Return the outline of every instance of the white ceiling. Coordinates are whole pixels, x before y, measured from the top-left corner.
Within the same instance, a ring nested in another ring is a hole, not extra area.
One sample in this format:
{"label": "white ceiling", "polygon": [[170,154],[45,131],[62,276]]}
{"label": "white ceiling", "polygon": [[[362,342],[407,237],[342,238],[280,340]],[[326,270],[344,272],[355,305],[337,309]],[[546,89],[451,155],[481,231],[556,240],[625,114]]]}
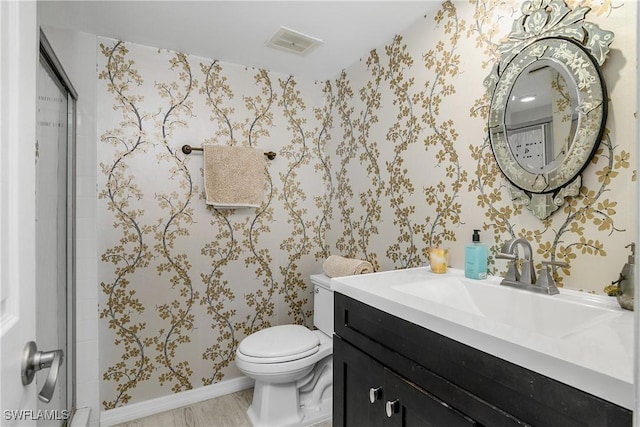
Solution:
{"label": "white ceiling", "polygon": [[[380,47],[390,42],[392,38],[426,15],[430,16],[441,4],[440,0],[404,1],[314,1],[308,0],[286,1],[109,1],[72,1],[38,0],[40,25],[74,30],[205,57],[297,76],[303,76],[319,80],[335,77],[343,69],[367,55],[371,49]],[[281,25],[323,40],[323,45],[303,57],[264,46],[264,44]]]}

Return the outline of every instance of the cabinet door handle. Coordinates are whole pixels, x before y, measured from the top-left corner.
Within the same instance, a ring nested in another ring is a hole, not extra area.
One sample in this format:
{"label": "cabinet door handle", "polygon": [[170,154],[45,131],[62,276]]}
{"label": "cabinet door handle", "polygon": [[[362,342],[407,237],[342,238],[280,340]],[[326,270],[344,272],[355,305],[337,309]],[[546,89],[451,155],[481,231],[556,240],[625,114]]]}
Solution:
{"label": "cabinet door handle", "polygon": [[375,401],[380,400],[382,397],[382,387],[371,387],[369,391],[369,397],[370,403],[375,403]]}
{"label": "cabinet door handle", "polygon": [[395,399],[395,400],[386,402],[386,414],[388,418],[392,417],[395,413],[399,412],[400,403],[399,399]]}

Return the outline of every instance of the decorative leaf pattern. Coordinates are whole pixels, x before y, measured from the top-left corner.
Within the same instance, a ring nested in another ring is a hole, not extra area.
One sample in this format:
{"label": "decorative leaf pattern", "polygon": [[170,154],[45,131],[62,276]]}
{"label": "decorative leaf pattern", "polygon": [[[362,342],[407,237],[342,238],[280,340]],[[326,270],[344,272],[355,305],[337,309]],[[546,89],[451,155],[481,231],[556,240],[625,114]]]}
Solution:
{"label": "decorative leaf pattern", "polygon": [[[208,211],[214,216],[208,222],[216,232],[215,238],[204,245],[200,253],[211,260],[210,270],[201,274],[201,279],[205,287],[201,302],[210,318],[212,331],[216,338],[215,342],[207,347],[202,354],[202,358],[212,362],[210,373],[202,378],[203,385],[210,385],[224,379],[224,373],[234,358],[236,348],[239,342],[233,322],[236,310],[232,305],[236,297],[228,280],[224,279],[224,270],[238,260],[242,251],[235,235],[237,228],[233,223],[233,211],[208,207]],[[211,111],[210,120],[218,123],[219,129],[215,132],[216,136],[205,141],[213,144],[219,138],[235,142],[233,132],[240,127],[231,123],[231,118],[235,111],[233,107],[228,106],[234,98],[234,94],[227,82],[227,78],[222,75],[222,67],[217,60],[207,64],[200,63],[200,69],[205,78],[199,93],[205,97],[205,104]],[[201,202],[205,200],[204,193],[200,197]]]}
{"label": "decorative leaf pattern", "polygon": [[[335,172],[338,185],[338,213],[332,225],[339,237],[335,241],[336,249],[346,255],[361,256],[374,253],[380,269],[403,268],[425,261],[427,247],[434,245],[450,246],[453,267],[463,267],[463,248],[475,227],[484,230],[483,240],[491,245],[493,254],[511,237],[526,237],[537,249],[536,261],[552,259],[568,261],[572,266],[553,272],[560,284],[600,292],[603,281],[616,279],[620,265],[608,266],[608,272],[598,271],[599,280],[593,283],[589,258],[609,256],[613,247],[618,255],[627,242],[622,231],[635,226],[632,218],[621,214],[619,197],[629,198],[620,177],[635,180],[634,164],[628,162],[630,146],[619,149],[613,142],[614,130],[607,130],[598,152],[580,180],[576,180],[563,194],[571,203],[542,223],[524,209],[524,200],[512,200],[508,185],[497,165],[489,143],[486,125],[490,101],[482,86],[483,77],[499,58],[504,37],[512,30],[509,25],[518,15],[522,5],[516,1],[471,0],[468,4],[460,2],[445,2],[428,23],[418,24],[410,30],[411,40],[400,35],[378,52],[372,52],[367,60],[348,68],[336,80],[336,113],[341,139],[335,154],[338,167]],[[356,160],[366,158],[367,149],[357,137],[357,117],[364,117],[368,105],[354,95],[378,84],[378,75],[371,70],[372,58],[384,66],[383,74],[390,90],[381,90],[373,121],[367,130],[368,144],[379,141],[379,163],[387,166],[383,174],[365,177]],[[367,250],[358,247],[361,230],[356,219],[371,212],[371,207],[359,200],[360,181],[382,179],[369,189],[383,188],[384,192],[378,202],[382,213],[375,240],[370,238]],[[576,12],[563,11],[559,2],[547,1],[554,17],[528,16],[529,33],[523,29],[522,39],[536,38],[531,33],[572,25],[588,10],[589,4]],[[506,271],[504,263],[490,257],[489,264],[495,273]],[[422,159],[418,170],[402,167],[405,161],[414,158]],[[633,129],[617,126],[616,133],[634,135]],[[424,189],[424,201],[417,199],[418,188]],[[421,151],[415,140],[425,142]],[[414,259],[416,249],[421,256]]]}
{"label": "decorative leaf pattern", "polygon": [[411,94],[410,90],[415,84],[414,78],[405,77],[404,71],[413,66],[413,59],[407,51],[407,47],[401,36],[396,36],[392,44],[385,47],[385,53],[389,60],[388,66],[385,73],[385,78],[393,92],[396,100],[394,104],[397,109],[396,119],[387,132],[386,141],[393,146],[394,153],[392,158],[386,162],[386,168],[389,175],[389,183],[384,194],[389,198],[389,203],[393,211],[393,224],[398,228],[397,235],[397,241],[391,244],[386,251],[386,256],[396,264],[403,268],[419,266],[422,259],[416,239],[426,230],[422,224],[414,224],[412,215],[416,210],[416,205],[409,203],[410,195],[415,192],[414,184],[408,176],[408,171],[404,166],[404,155],[410,147],[418,143],[418,137],[422,130],[423,126],[420,119],[414,112],[415,104],[423,101],[422,93]]}
{"label": "decorative leaf pattern", "polygon": [[200,296],[194,289],[189,271],[191,267],[187,253],[175,253],[177,239],[189,236],[189,227],[193,220],[193,210],[190,205],[194,194],[197,190],[193,183],[183,156],[177,153],[173,139],[176,128],[187,127],[187,119],[192,118],[193,103],[191,99],[191,93],[197,86],[197,81],[193,77],[187,57],[178,52],[170,61],[170,70],[178,72],[178,79],[183,85],[182,89],[177,81],[155,84],[160,98],[168,100],[168,106],[156,116],[156,129],[160,129],[155,139],[160,141],[166,152],[157,155],[157,162],[169,162],[167,179],[178,182],[178,188],[169,193],[159,192],[154,195],[160,209],[168,211],[166,216],[159,220],[154,232],[157,243],[154,247],[154,252],[161,255],[165,260],[157,265],[157,270],[160,277],[166,274],[170,275],[171,290],[176,294],[171,302],[164,303],[156,306],[156,310],[162,320],[168,322],[168,326],[160,330],[154,338],[157,354],[156,361],[159,366],[163,366],[168,369],[159,375],[158,379],[161,386],[169,382],[173,383],[171,390],[175,393],[193,388],[190,378],[193,372],[187,360],[175,361],[178,347],[191,341],[190,335],[195,327],[195,318],[192,308]]}
{"label": "decorative leaf pattern", "polygon": [[[98,152],[101,161],[99,234],[105,246],[99,271],[101,283],[101,348],[107,349],[101,359],[103,407],[107,409],[218,382],[237,372],[232,364],[237,347],[242,337],[270,325],[295,322],[311,326],[311,297],[309,275],[320,271],[320,264],[329,253],[325,238],[329,218],[332,181],[325,145],[330,136],[332,99],[331,84],[299,83],[294,77],[275,76],[271,73],[105,39],[100,46],[101,57],[99,86],[101,143]],[[265,163],[265,201],[259,209],[220,210],[205,206],[202,189],[202,158],[197,152],[185,157],[178,148],[187,143],[197,147],[204,143],[262,147],[278,152],[276,160]]]}
{"label": "decorative leaf pattern", "polygon": [[144,237],[152,232],[152,227],[144,224],[145,210],[132,206],[135,201],[143,200],[144,195],[130,168],[128,160],[137,155],[146,155],[148,143],[144,126],[150,117],[136,106],[145,99],[133,93],[132,86],[140,86],[143,82],[132,61],[125,58],[129,52],[123,43],[118,42],[112,48],[101,44],[100,49],[106,60],[105,68],[99,75],[99,79],[106,81],[106,89],[115,99],[114,109],[121,114],[118,126],[102,133],[101,143],[112,145],[115,151],[114,159],[108,163],[100,162],[100,169],[105,178],[104,186],[99,192],[99,198],[106,201],[108,211],[112,213],[113,228],[121,231],[117,242],[102,254],[101,261],[113,268],[111,276],[100,283],[104,297],[99,317],[106,321],[109,329],[115,332],[113,342],[118,350],[117,362],[105,369],[102,378],[106,382],[115,382],[117,386],[109,399],[103,400],[104,409],[111,409],[129,402],[132,397],[131,393],[139,384],[150,379],[154,369],[148,351],[154,339],[146,335],[147,324],[144,320],[146,306],[130,286],[133,275],[140,269],[147,268],[154,257]]}
{"label": "decorative leaf pattern", "polygon": [[456,147],[459,134],[456,123],[451,117],[443,118],[443,102],[456,94],[455,81],[460,75],[460,56],[457,52],[461,35],[465,32],[466,22],[458,17],[456,8],[452,2],[446,2],[433,19],[443,27],[447,43],[441,41],[436,44],[436,48],[428,51],[424,54],[425,67],[430,76],[425,85],[425,95],[423,103],[424,113],[422,117],[426,125],[427,135],[424,142],[428,153],[432,146],[439,150],[435,155],[435,168],[445,168],[445,177],[437,183],[425,186],[426,203],[433,208],[425,219],[426,228],[423,238],[425,244],[424,255],[429,247],[442,246],[445,241],[451,242],[456,240],[454,228],[462,224],[461,216],[462,208],[459,198],[463,185],[467,180],[467,172],[461,167],[459,155]]}

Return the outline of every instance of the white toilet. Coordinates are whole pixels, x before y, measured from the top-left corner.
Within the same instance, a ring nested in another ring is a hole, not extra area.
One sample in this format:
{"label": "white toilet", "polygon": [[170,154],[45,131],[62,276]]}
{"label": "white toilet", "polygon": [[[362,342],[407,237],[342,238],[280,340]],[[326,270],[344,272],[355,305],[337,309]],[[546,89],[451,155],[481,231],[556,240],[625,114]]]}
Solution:
{"label": "white toilet", "polygon": [[265,427],[307,426],[330,419],[332,414],[332,388],[333,380],[332,357],[333,345],[332,341],[333,327],[333,292],[330,286],[330,278],[323,274],[311,275],[311,281],[314,287],[314,325],[319,329],[312,331],[300,325],[283,325],[267,328],[250,335],[241,342],[236,352],[236,364],[239,370],[249,377],[255,379],[253,401],[247,413],[254,426]]}

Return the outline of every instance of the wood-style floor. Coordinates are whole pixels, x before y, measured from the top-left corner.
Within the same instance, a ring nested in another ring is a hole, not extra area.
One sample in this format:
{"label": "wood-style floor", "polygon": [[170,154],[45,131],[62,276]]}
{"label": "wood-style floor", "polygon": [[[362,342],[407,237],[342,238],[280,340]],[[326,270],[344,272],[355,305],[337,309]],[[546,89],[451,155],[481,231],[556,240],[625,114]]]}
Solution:
{"label": "wood-style floor", "polygon": [[[115,427],[252,427],[248,418],[246,412],[251,403],[253,395],[253,389],[248,389],[239,392],[223,396],[218,398],[146,417],[114,426]],[[312,427],[331,427],[331,420]]]}

